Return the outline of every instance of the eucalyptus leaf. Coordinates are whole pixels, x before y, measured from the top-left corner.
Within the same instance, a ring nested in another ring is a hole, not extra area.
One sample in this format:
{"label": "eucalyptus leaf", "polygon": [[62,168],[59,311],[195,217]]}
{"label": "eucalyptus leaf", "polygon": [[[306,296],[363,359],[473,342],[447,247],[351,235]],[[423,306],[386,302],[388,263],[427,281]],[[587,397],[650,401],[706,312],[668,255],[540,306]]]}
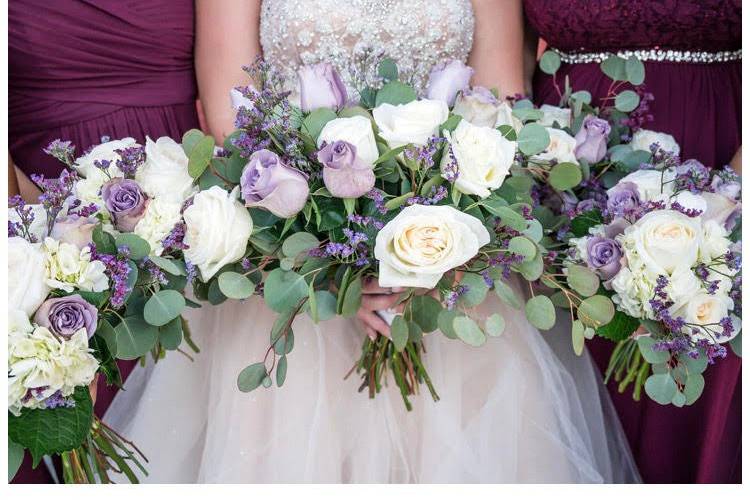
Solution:
{"label": "eucalyptus leaf", "polygon": [[539,62],[539,66],[542,71],[547,74],[552,75],[556,73],[560,66],[561,62],[560,56],[554,51],[546,50],[542,55]]}
{"label": "eucalyptus leaf", "polygon": [[614,81],[625,81],[627,78],[625,59],[614,55],[603,61],[600,65],[601,70]]}
{"label": "eucalyptus leaf", "polygon": [[678,389],[676,383],[673,379],[670,374],[653,374],[646,379],[644,388],[649,397],[658,403],[664,405],[671,403]]}
{"label": "eucalyptus leaf", "polygon": [[528,156],[540,153],[546,149],[550,142],[550,137],[546,128],[538,123],[528,123],[522,128],[518,134],[518,146],[520,151],[524,154]]}
{"label": "eucalyptus leaf", "polygon": [[336,298],[330,291],[324,290],[319,290],[314,293],[317,312],[317,317],[318,321],[326,321],[332,318],[336,315]]}
{"label": "eucalyptus leaf", "polygon": [[198,143],[202,139],[206,136],[201,130],[195,129],[191,129],[183,134],[182,139],[182,147],[184,152],[187,157],[193,149]]}
{"label": "eucalyptus leaf", "polygon": [[265,365],[261,362],[250,365],[243,369],[238,376],[237,383],[239,390],[243,392],[251,392],[260,386],[268,374]]}
{"label": "eucalyptus leaf", "polygon": [[8,482],[10,483],[21,466],[24,456],[24,447],[8,439]]}
{"label": "eucalyptus leaf", "polygon": [[535,258],[527,262],[523,262],[515,267],[527,281],[535,281],[539,279],[542,274],[544,269],[544,265],[541,253],[537,253]]}
{"label": "eucalyptus leaf", "polygon": [[395,349],[399,352],[403,351],[407,343],[409,336],[409,329],[408,324],[402,315],[398,315],[393,318],[391,325],[391,339],[394,345]]}
{"label": "eucalyptus leaf", "polygon": [[378,66],[378,75],[387,81],[397,81],[399,76],[398,72],[398,68],[396,64],[392,59],[388,58],[381,60]]}
{"label": "eucalyptus leaf", "polygon": [[118,359],[130,360],[139,358],[151,350],[156,344],[158,337],[158,329],[141,318],[136,316],[127,317],[114,328],[116,339],[117,347],[116,351]]}
{"label": "eucalyptus leaf", "polygon": [[232,271],[224,271],[218,277],[218,286],[222,293],[229,298],[236,299],[246,299],[253,295],[256,286],[245,275]]}
{"label": "eucalyptus leaf", "polygon": [[705,384],[705,378],[700,374],[688,374],[683,390],[686,398],[686,404],[691,405],[697,401],[704,390]]}
{"label": "eucalyptus leaf", "polygon": [[615,97],[615,108],[620,111],[628,113],[634,110],[638,106],[640,99],[638,95],[634,91],[630,90],[624,90]]}
{"label": "eucalyptus leaf", "polygon": [[115,238],[116,247],[127,246],[130,252],[130,258],[135,261],[138,261],[148,256],[151,250],[149,243],[147,241],[133,233],[120,233]]}
{"label": "eucalyptus leaf", "polygon": [[567,283],[573,290],[581,294],[582,296],[587,297],[594,295],[599,288],[600,282],[599,277],[591,270],[584,266],[574,264],[567,267]]}
{"label": "eucalyptus leaf", "polygon": [[159,328],[159,342],[164,349],[169,350],[176,350],[181,344],[183,335],[182,322],[181,318],[177,317],[165,325]]}
{"label": "eucalyptus leaf", "polygon": [[443,309],[439,314],[437,319],[438,321],[438,326],[441,332],[447,337],[451,339],[458,339],[457,335],[453,326],[453,320],[457,317],[457,313],[452,310]]}
{"label": "eucalyptus leaf", "polygon": [[459,283],[465,287],[465,292],[459,297],[459,304],[469,308],[477,306],[483,303],[489,289],[482,276],[478,274],[466,272]]}
{"label": "eucalyptus leaf", "polygon": [[494,281],[494,289],[497,296],[505,303],[511,307],[516,309],[520,309],[523,304],[511,286],[506,283],[500,279]]}
{"label": "eucalyptus leaf", "polygon": [[212,157],[213,157],[215,142],[213,136],[204,136],[199,140],[187,155],[188,157],[188,172],[193,179],[199,178],[207,168]]}
{"label": "eucalyptus leaf", "polygon": [[576,320],[572,322],[571,332],[572,342],[574,353],[579,357],[583,352],[584,345],[585,341],[585,328],[583,324],[580,320]]}
{"label": "eucalyptus leaf", "polygon": [[521,236],[512,237],[508,246],[509,251],[515,254],[523,256],[523,260],[527,262],[535,258],[538,250],[536,244],[526,237]]}
{"label": "eucalyptus leaf", "polygon": [[498,313],[494,313],[486,319],[485,326],[485,330],[488,335],[495,337],[500,336],[503,332],[505,328],[506,324],[504,317]]}
{"label": "eucalyptus leaf", "polygon": [[438,300],[428,295],[417,295],[412,298],[407,309],[409,315],[409,319],[417,323],[423,332],[428,333],[435,331],[438,327],[438,317],[443,308]]}
{"label": "eucalyptus leaf", "polygon": [[559,191],[563,191],[571,189],[579,185],[583,179],[582,172],[580,166],[570,162],[558,163],[550,170],[548,181],[553,188]]}
{"label": "eucalyptus leaf", "polygon": [[337,117],[335,113],[331,109],[325,108],[319,108],[310,112],[303,121],[302,126],[302,130],[307,133],[311,137],[313,141],[317,141],[321,131],[326,124]]}
{"label": "eucalyptus leaf", "polygon": [[645,79],[645,68],[643,63],[635,56],[630,56],[625,63],[625,71],[628,82],[635,86],[641,85]]}
{"label": "eucalyptus leaf", "polygon": [[305,232],[299,232],[291,235],[282,243],[282,252],[288,257],[295,258],[301,253],[317,247],[320,245],[319,239],[312,234]]}
{"label": "eucalyptus leaf", "polygon": [[184,266],[181,262],[176,260],[154,255],[153,255],[148,258],[152,262],[158,267],[164,271],[170,274],[178,276],[182,276],[187,275],[185,271]]}
{"label": "eucalyptus leaf", "polygon": [[483,345],[486,341],[486,337],[484,333],[473,319],[466,316],[457,316],[453,321],[453,328],[458,338],[467,344],[476,347]]}
{"label": "eucalyptus leaf", "polygon": [[657,341],[650,337],[645,335],[638,337],[637,342],[638,347],[641,354],[646,361],[651,364],[657,364],[666,363],[670,357],[669,353],[665,351],[655,351],[653,348]]}
{"label": "eucalyptus leaf", "polygon": [[285,381],[287,372],[288,363],[286,354],[279,359],[278,364],[276,368],[276,383],[278,387],[282,387]]}
{"label": "eucalyptus leaf", "polygon": [[613,319],[615,312],[614,304],[608,297],[601,295],[594,295],[583,300],[578,307],[578,318],[582,320],[585,325],[596,328],[608,323]]}
{"label": "eucalyptus leaf", "polygon": [[526,301],[525,312],[527,318],[532,325],[541,330],[549,330],[555,325],[556,316],[555,307],[549,298],[543,295],[538,295]]}
{"label": "eucalyptus leaf", "polygon": [[145,305],[143,313],[144,320],[150,324],[156,326],[161,326],[165,325],[180,315],[186,306],[184,296],[180,293],[174,290],[160,290],[148,299]]}
{"label": "eucalyptus leaf", "polygon": [[362,281],[360,277],[357,277],[349,283],[345,293],[341,311],[342,316],[349,317],[355,316],[361,306],[362,298]]}
{"label": "eucalyptus leaf", "polygon": [[386,103],[393,105],[405,104],[413,101],[417,99],[417,94],[413,88],[403,83],[396,81],[391,81],[387,83],[377,92],[375,105],[376,107]]}
{"label": "eucalyptus leaf", "polygon": [[266,303],[273,311],[282,312],[296,307],[300,300],[307,296],[308,288],[307,284],[302,276],[292,271],[284,271],[280,269],[275,269],[269,273],[266,279],[264,287],[264,298]]}

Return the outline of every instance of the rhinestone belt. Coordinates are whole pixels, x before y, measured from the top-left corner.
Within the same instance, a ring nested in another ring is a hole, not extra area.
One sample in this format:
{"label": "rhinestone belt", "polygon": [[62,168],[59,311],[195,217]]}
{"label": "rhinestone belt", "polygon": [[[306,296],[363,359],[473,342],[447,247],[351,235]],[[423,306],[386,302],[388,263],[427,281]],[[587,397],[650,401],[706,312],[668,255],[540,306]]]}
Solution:
{"label": "rhinestone belt", "polygon": [[742,50],[714,52],[696,51],[685,51],[660,49],[624,50],[616,52],[565,52],[552,48],[560,57],[562,62],[571,64],[594,63],[600,63],[610,57],[616,55],[626,59],[633,56],[642,61],[697,63],[707,64],[742,60]]}

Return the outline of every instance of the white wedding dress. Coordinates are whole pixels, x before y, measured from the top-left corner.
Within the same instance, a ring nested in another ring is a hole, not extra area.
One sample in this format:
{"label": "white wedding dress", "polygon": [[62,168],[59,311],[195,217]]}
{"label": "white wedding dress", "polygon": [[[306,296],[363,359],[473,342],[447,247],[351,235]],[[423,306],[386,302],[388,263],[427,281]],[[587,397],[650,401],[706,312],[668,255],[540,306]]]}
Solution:
{"label": "white wedding dress", "polygon": [[[155,365],[135,369],[104,419],[139,446],[148,457],[150,474],[144,481],[161,483],[440,482],[638,482],[639,477],[615,413],[588,354],[578,358],[573,355],[567,326],[541,334],[526,321],[523,312],[507,307],[492,297],[479,309],[482,316],[500,311],[507,323],[504,334],[477,349],[435,333],[425,337],[425,362],[441,400],[435,404],[426,390],[414,398],[414,411],[407,412],[394,383],[372,399],[357,391],[360,381],[356,375],[343,379],[359,356],[363,335],[352,320],[338,318],[316,325],[305,315],[293,323],[296,341],[284,386],[241,393],[236,387],[237,374],[247,365],[263,358],[275,314],[265,307],[261,298],[189,311],[192,336],[202,349],[193,362],[174,352]],[[261,39],[266,58],[293,81],[298,65],[331,59],[344,73],[368,47],[395,60],[402,72],[421,89],[433,64],[446,59],[466,59],[472,43],[474,20],[470,0],[324,0],[314,1],[276,0],[262,2]]]}

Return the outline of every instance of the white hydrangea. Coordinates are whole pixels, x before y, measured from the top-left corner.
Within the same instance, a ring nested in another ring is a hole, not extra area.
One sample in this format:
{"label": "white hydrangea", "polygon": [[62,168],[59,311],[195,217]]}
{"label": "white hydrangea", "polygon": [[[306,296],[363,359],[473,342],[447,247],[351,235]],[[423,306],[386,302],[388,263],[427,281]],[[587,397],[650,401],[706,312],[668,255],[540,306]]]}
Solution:
{"label": "white hydrangea", "polygon": [[88,347],[88,336],[84,327],[67,340],[57,338],[47,328],[37,327],[30,332],[20,328],[13,328],[8,335],[8,410],[17,416],[23,408],[44,408],[44,400],[59,391],[63,397],[71,396],[77,386],[88,386],[96,374],[99,365]]}
{"label": "white hydrangea", "polygon": [[98,292],[106,290],[109,286],[108,279],[105,273],[105,265],[99,261],[92,261],[89,248],[85,247],[81,249],[74,245],[69,243],[60,242],[51,238],[45,238],[43,245],[45,256],[45,265],[47,284],[51,287],[71,292],[75,289]]}
{"label": "white hydrangea", "polygon": [[161,243],[164,239],[181,219],[181,203],[169,201],[162,198],[155,198],[150,201],[143,218],[137,224],[134,229],[134,233],[148,242],[154,255],[161,255],[164,249]]}
{"label": "white hydrangea", "polygon": [[650,272],[639,257],[635,248],[635,241],[626,234],[617,238],[621,245],[627,263],[610,282],[611,287],[615,294],[612,298],[613,302],[625,313],[636,318],[653,318],[649,300],[653,298],[657,276]]}

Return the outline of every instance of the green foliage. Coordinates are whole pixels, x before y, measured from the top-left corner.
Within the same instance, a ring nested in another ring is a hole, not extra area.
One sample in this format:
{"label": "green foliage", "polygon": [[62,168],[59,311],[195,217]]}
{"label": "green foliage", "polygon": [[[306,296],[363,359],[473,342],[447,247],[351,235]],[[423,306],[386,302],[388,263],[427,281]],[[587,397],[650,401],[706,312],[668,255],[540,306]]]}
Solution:
{"label": "green foliage", "polygon": [[24,455],[24,448],[20,445],[10,440],[8,442],[8,483],[13,479],[20,467],[22,463]]}
{"label": "green foliage", "polygon": [[137,316],[128,316],[114,328],[117,346],[116,351],[118,359],[123,359],[127,360],[136,359],[142,356],[156,345],[158,334],[158,329],[141,318]]}
{"label": "green foliage", "polygon": [[636,56],[630,56],[625,63],[625,74],[628,82],[635,86],[641,85],[645,79],[645,68],[642,62]]}
{"label": "green foliage", "polygon": [[303,121],[302,126],[302,130],[308,134],[314,141],[317,141],[319,135],[325,125],[330,121],[336,118],[336,114],[331,110],[327,108],[320,108],[314,110],[308,114]]}
{"label": "green foliage", "polygon": [[578,317],[585,325],[593,328],[597,328],[610,322],[614,316],[615,312],[614,305],[609,297],[602,295],[594,295],[583,300],[578,307]]}
{"label": "green foliage", "polygon": [[282,387],[285,381],[287,372],[288,365],[287,356],[285,355],[279,359],[278,364],[276,368],[276,381],[277,387]]}
{"label": "green foliage", "polygon": [[583,351],[585,340],[585,327],[580,320],[576,320],[572,322],[571,331],[571,339],[574,352],[577,356],[581,355]]}
{"label": "green foliage", "polygon": [[227,297],[233,299],[246,299],[253,295],[255,288],[255,284],[243,274],[231,271],[224,271],[218,277],[218,286],[222,293]]}
{"label": "green foliage", "polygon": [[396,315],[391,324],[391,339],[394,345],[395,349],[399,352],[403,351],[408,341],[409,335],[409,330],[408,323],[402,315]]}
{"label": "green foliage", "polygon": [[133,233],[121,233],[116,236],[115,241],[117,247],[126,246],[130,249],[130,258],[135,261],[138,261],[148,256],[151,250],[149,243],[147,241]]}
{"label": "green foliage", "polygon": [[188,173],[195,179],[199,178],[207,168],[212,158],[213,158],[215,142],[213,136],[205,136],[198,140],[187,155],[188,157]]}
{"label": "green foliage", "polygon": [[361,278],[357,277],[352,280],[346,288],[341,309],[342,316],[347,317],[355,316],[361,305],[362,299],[362,282]]}
{"label": "green foliage", "polygon": [[503,332],[505,328],[505,321],[502,315],[498,313],[494,313],[486,319],[485,326],[485,330],[488,335],[495,337],[500,336]]}
{"label": "green foliage", "polygon": [[540,153],[546,149],[550,142],[550,137],[546,128],[538,123],[528,123],[522,128],[518,134],[518,146],[520,151],[524,154],[528,156]]}
{"label": "green foliage", "polygon": [[653,350],[653,346],[656,344],[656,340],[648,336],[642,336],[637,339],[637,344],[641,354],[648,363],[653,364],[666,363],[669,358],[669,353],[664,351],[657,351]]}
{"label": "green foliage", "polygon": [[575,237],[579,237],[588,236],[590,228],[599,225],[604,221],[601,213],[598,209],[594,209],[582,213],[578,215],[571,220],[571,231]]}
{"label": "green foliage", "polygon": [[377,93],[375,104],[375,107],[385,103],[396,105],[408,103],[417,99],[416,91],[410,86],[397,81],[390,81],[383,86]]}
{"label": "green foliage", "polygon": [[661,405],[666,405],[672,402],[673,399],[678,390],[677,384],[676,383],[670,374],[653,374],[646,379],[644,388],[649,397]]}
{"label": "green foliage", "polygon": [[437,319],[438,321],[438,326],[441,332],[447,337],[451,339],[458,339],[457,335],[453,326],[453,320],[457,317],[457,313],[452,310],[443,309],[440,312]]}
{"label": "green foliage", "polygon": [[117,249],[114,238],[111,234],[104,232],[101,224],[97,224],[92,233],[92,240],[96,247],[97,252],[107,254],[113,255],[117,253]]}
{"label": "green foliage", "polygon": [[543,295],[538,295],[526,301],[525,311],[526,317],[532,325],[541,330],[549,330],[554,326],[556,319],[555,307],[549,298]]}
{"label": "green foliage", "polygon": [[467,344],[477,348],[486,342],[486,337],[484,333],[474,320],[466,316],[456,316],[453,321],[453,328],[458,338]]}
{"label": "green foliage", "polygon": [[435,331],[438,327],[438,317],[443,308],[439,301],[428,295],[417,295],[412,298],[406,310],[404,315],[407,320],[415,322],[420,327],[422,332],[429,333]]}
{"label": "green foliage", "polygon": [[596,329],[596,334],[600,336],[616,342],[624,340],[630,337],[630,335],[636,331],[640,325],[640,321],[618,310],[616,310],[615,314],[610,322]]}
{"label": "green foliage", "polygon": [[397,81],[399,77],[398,67],[395,62],[391,59],[386,58],[386,59],[381,60],[378,66],[378,75],[382,78],[387,81]]}
{"label": "green foliage", "polygon": [[149,260],[161,269],[166,272],[170,274],[178,276],[182,276],[186,275],[184,265],[181,261],[167,258],[159,256],[154,255],[149,257]]}
{"label": "green foliage", "polygon": [[175,350],[180,346],[183,337],[182,320],[179,316],[163,326],[159,327],[159,342],[162,347],[167,350]]}
{"label": "green foliage", "polygon": [[34,468],[38,465],[44,455],[51,455],[74,449],[80,446],[89,434],[93,420],[93,406],[87,387],[77,387],[72,396],[76,406],[50,409],[23,409],[19,416],[8,414],[8,436],[9,440],[29,450],[31,454]]}
{"label": "green foliage", "polygon": [[522,305],[522,302],[516,294],[512,287],[503,281],[499,279],[494,281],[494,289],[497,296],[505,303],[511,307],[516,309],[520,309]]}
{"label": "green foliage", "polygon": [[623,81],[627,80],[627,74],[626,70],[625,59],[617,56],[610,56],[599,65],[603,73],[615,81]]}
{"label": "green foliage", "polygon": [[302,276],[292,271],[284,271],[280,269],[275,269],[269,273],[266,279],[264,287],[264,298],[267,305],[273,310],[277,312],[282,312],[296,307],[300,300],[306,297],[308,293],[308,289],[307,284]]}
{"label": "green foliage", "polygon": [[238,389],[243,392],[251,392],[260,386],[268,375],[265,365],[261,362],[250,365],[243,369],[238,376],[237,383]]}
{"label": "green foliage", "polygon": [[144,307],[143,316],[144,320],[150,324],[156,326],[161,326],[165,325],[180,315],[184,309],[186,305],[184,296],[176,290],[160,290],[149,298]]}
{"label": "green foliage", "polygon": [[466,287],[466,291],[459,297],[459,304],[465,307],[469,308],[477,306],[484,302],[489,288],[480,274],[466,272],[461,279],[460,284]]}
{"label": "green foliage", "polygon": [[319,240],[312,234],[305,232],[298,232],[287,237],[282,244],[282,252],[288,257],[295,258],[300,254],[314,248],[318,247],[320,244]]}
{"label": "green foliage", "polygon": [[615,97],[615,108],[620,111],[628,113],[636,109],[640,101],[639,97],[634,91],[630,90],[624,90]]}
{"label": "green foliage", "polygon": [[550,171],[549,174],[549,182],[552,187],[559,191],[563,191],[574,188],[580,184],[583,179],[582,172],[580,166],[569,162],[556,164]]}
{"label": "green foliage", "polygon": [[573,264],[567,267],[567,283],[573,290],[585,297],[593,296],[597,291],[599,287],[600,281],[596,274],[585,266]]}
{"label": "green foliage", "polygon": [[529,239],[523,236],[516,236],[511,239],[508,246],[509,251],[515,254],[523,256],[525,262],[531,261],[536,257],[538,250],[536,244]]}
{"label": "green foliage", "polygon": [[539,66],[542,71],[547,74],[552,75],[556,73],[560,66],[561,62],[560,57],[557,53],[553,51],[547,50],[542,55],[539,62]]}

